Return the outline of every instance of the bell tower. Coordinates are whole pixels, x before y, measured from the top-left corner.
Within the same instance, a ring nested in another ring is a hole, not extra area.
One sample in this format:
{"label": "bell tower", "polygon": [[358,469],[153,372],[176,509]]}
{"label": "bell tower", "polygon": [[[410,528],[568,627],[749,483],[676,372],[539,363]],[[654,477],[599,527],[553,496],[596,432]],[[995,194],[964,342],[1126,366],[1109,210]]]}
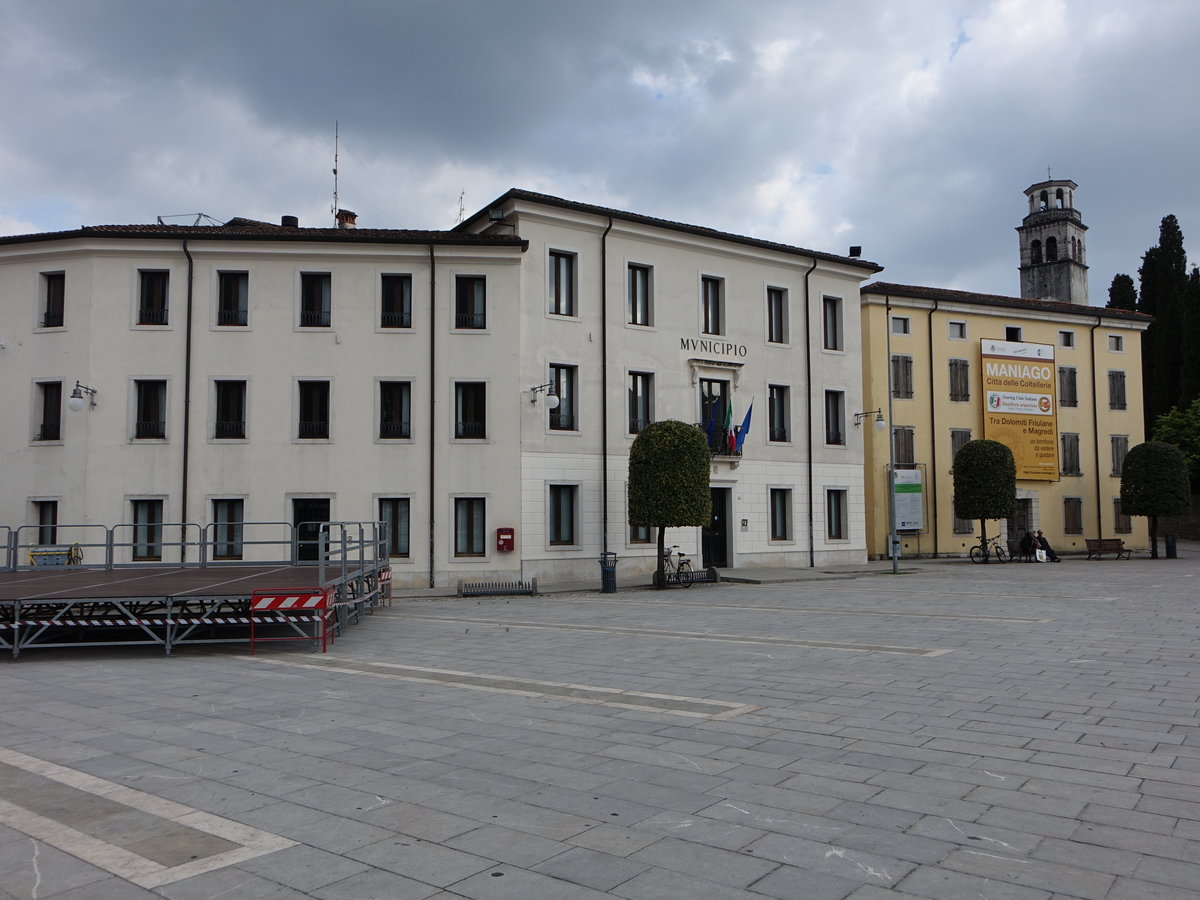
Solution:
{"label": "bell tower", "polygon": [[1082,305],[1088,305],[1088,293],[1085,236],[1086,228],[1074,203],[1077,184],[1069,180],[1048,180],[1029,186],[1024,192],[1028,200],[1028,212],[1017,229],[1020,246],[1020,285],[1022,298],[1051,300]]}

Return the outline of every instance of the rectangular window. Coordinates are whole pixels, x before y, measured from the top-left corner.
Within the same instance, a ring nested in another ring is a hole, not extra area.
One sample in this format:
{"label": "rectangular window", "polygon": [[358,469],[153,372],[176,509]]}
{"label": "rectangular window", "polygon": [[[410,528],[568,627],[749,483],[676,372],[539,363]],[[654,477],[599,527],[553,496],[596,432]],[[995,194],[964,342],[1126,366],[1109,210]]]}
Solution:
{"label": "rectangular window", "polygon": [[1109,370],[1108,374],[1109,390],[1109,408],[1115,410],[1123,410],[1127,409],[1126,398],[1126,381],[1125,372],[1120,370]]}
{"label": "rectangular window", "polygon": [[702,321],[702,333],[718,335],[724,333],[724,324],[722,302],[722,292],[723,284],[722,279],[709,276],[702,276],[701,283]]}
{"label": "rectangular window", "polygon": [[823,300],[823,345],[824,349],[840,351],[844,349],[843,327],[843,306],[841,298],[825,296]]}
{"label": "rectangular window", "polygon": [[243,558],[243,539],[244,501],[240,499],[214,499],[212,503],[213,513],[213,529],[212,552],[214,560],[239,560]]}
{"label": "rectangular window", "polygon": [[652,286],[651,267],[637,264],[629,264],[628,269],[629,323],[633,325],[648,326],[652,325],[653,320],[652,311]]}
{"label": "rectangular window", "polygon": [[844,540],[848,538],[847,507],[847,491],[842,489],[826,490],[826,517],[827,539],[834,540]]}
{"label": "rectangular window", "polygon": [[[972,432],[968,429],[950,429],[951,445],[951,465],[953,465],[953,458],[962,447],[971,440]],[[953,533],[958,534],[973,534],[974,528],[972,520],[959,518],[956,514],[953,519]]]}
{"label": "rectangular window", "polygon": [[1125,457],[1128,451],[1128,435],[1110,435],[1112,466],[1111,475],[1115,477],[1121,477]]}
{"label": "rectangular window", "polygon": [[894,456],[896,466],[912,466],[916,464],[915,453],[915,430],[913,426],[893,426]]}
{"label": "rectangular window", "polygon": [[825,443],[831,445],[845,445],[845,407],[844,392],[826,390],[825,395]]}
{"label": "rectangular window", "polygon": [[769,490],[770,520],[770,541],[792,541],[792,490],[773,488]]}
{"label": "rectangular window", "polygon": [[301,299],[300,322],[301,327],[331,327],[331,274],[327,272],[301,273]]}
{"label": "rectangular window", "polygon": [[52,328],[63,327],[65,320],[65,272],[49,272],[42,274],[42,303],[40,327],[45,328]]}
{"label": "rectangular window", "polygon": [[455,282],[455,329],[486,329],[486,280],[485,276],[457,275]]}
{"label": "rectangular window", "polygon": [[713,452],[728,452],[728,437],[725,431],[725,426],[730,410],[729,382],[715,379],[699,379],[701,410],[701,421],[704,425],[710,448]]}
{"label": "rectangular window", "polygon": [[653,374],[641,372],[629,372],[628,399],[628,434],[638,434],[647,425],[654,421],[654,406],[653,402],[654,378]]}
{"label": "rectangular window", "polygon": [[549,257],[549,312],[555,315],[576,316],[575,281],[575,254],[551,250]]}
{"label": "rectangular window", "polygon": [[1073,348],[1075,345],[1075,335],[1073,331],[1067,330],[1059,330],[1059,346],[1063,348]]}
{"label": "rectangular window", "polygon": [[326,381],[298,381],[299,397],[299,413],[297,437],[303,439],[328,439],[330,432],[330,383]]}
{"label": "rectangular window", "polygon": [[166,382],[162,380],[139,380],[135,382],[136,400],[135,439],[165,439],[165,424]]}
{"label": "rectangular window", "polygon": [[408,274],[382,274],[381,279],[381,301],[380,328],[412,328],[412,276]]}
{"label": "rectangular window", "polygon": [[1123,336],[1119,335],[1108,335],[1108,348],[1110,352],[1123,352]]}
{"label": "rectangular window", "polygon": [[246,326],[248,322],[248,272],[218,272],[218,297],[217,326]]}
{"label": "rectangular window", "polygon": [[485,555],[485,498],[460,497],[455,499],[455,532],[454,551],[456,557],[481,557]]}
{"label": "rectangular window", "polygon": [[380,408],[378,437],[383,440],[394,439],[407,439],[411,437],[410,425],[411,383],[407,381],[382,381],[380,385]]}
{"label": "rectangular window", "polygon": [[949,400],[954,401],[970,401],[969,361],[965,359],[949,359]]}
{"label": "rectangular window", "polygon": [[549,543],[558,546],[575,544],[575,523],[577,487],[573,485],[549,485],[549,505],[547,527]]}
{"label": "rectangular window", "polygon": [[168,304],[169,272],[157,270],[139,270],[139,300],[137,325],[168,325]]}
{"label": "rectangular window", "polygon": [[549,379],[553,391],[559,400],[557,408],[549,410],[548,424],[550,429],[572,431],[578,430],[579,426],[577,415],[577,367],[568,365],[551,364]]}
{"label": "rectangular window", "polygon": [[38,527],[38,544],[44,546],[57,544],[58,501],[34,501],[33,505]]}
{"label": "rectangular window", "polygon": [[[781,288],[769,287],[767,291],[767,311],[768,341],[774,343],[787,343],[789,338],[788,331],[788,298],[787,291]],[[827,302],[831,298],[826,298]]]}
{"label": "rectangular window", "polygon": [[38,398],[40,409],[40,422],[35,441],[60,441],[61,435],[62,383],[59,381],[37,382]]}
{"label": "rectangular window", "polygon": [[628,540],[630,544],[648,544],[652,542],[650,526],[645,526],[631,525],[629,528],[629,538]]}
{"label": "rectangular window", "polygon": [[911,322],[909,317],[897,316],[891,316],[891,330],[893,334],[900,335],[909,335],[911,332]]}
{"label": "rectangular window", "polygon": [[486,382],[456,382],[455,387],[455,439],[483,439],[487,438],[486,421]]}
{"label": "rectangular window", "polygon": [[1060,407],[1078,407],[1077,378],[1076,368],[1072,367],[1059,367],[1058,371],[1059,383],[1059,394],[1058,399]]}
{"label": "rectangular window", "polygon": [[1061,449],[1061,474],[1065,476],[1070,475],[1081,475],[1080,446],[1078,434],[1064,433],[1060,435]]}
{"label": "rectangular window", "polygon": [[1120,497],[1113,498],[1114,528],[1115,533],[1122,534],[1128,534],[1132,532],[1132,521],[1130,516],[1124,514],[1122,510]]}
{"label": "rectangular window", "polygon": [[893,355],[891,359],[892,389],[892,397],[900,399],[911,399],[913,395],[913,364],[912,357],[907,355]]}
{"label": "rectangular window", "polygon": [[246,381],[215,381],[214,385],[215,389],[215,417],[213,438],[218,439],[245,439],[246,435],[245,425],[246,417]]}
{"label": "rectangular window", "polygon": [[960,321],[950,321],[948,324],[948,338],[952,340],[965,340],[967,336],[967,323]]}
{"label": "rectangular window", "polygon": [[1082,517],[1082,499],[1077,497],[1065,497],[1063,501],[1064,529],[1065,534],[1081,534],[1083,530]]}
{"label": "rectangular window", "polygon": [[772,442],[790,442],[790,391],[787,386],[777,385],[769,385],[768,402],[768,439]]}
{"label": "rectangular window", "polygon": [[410,556],[410,502],[409,498],[379,498],[379,519],[384,523],[386,544],[389,557],[397,557],[406,558]]}
{"label": "rectangular window", "polygon": [[132,500],[132,522],[133,526],[132,559],[142,561],[162,560],[162,531],[163,501],[160,499]]}
{"label": "rectangular window", "polygon": [[1009,342],[1022,342],[1022,328],[1018,326],[1005,326],[1005,340]]}

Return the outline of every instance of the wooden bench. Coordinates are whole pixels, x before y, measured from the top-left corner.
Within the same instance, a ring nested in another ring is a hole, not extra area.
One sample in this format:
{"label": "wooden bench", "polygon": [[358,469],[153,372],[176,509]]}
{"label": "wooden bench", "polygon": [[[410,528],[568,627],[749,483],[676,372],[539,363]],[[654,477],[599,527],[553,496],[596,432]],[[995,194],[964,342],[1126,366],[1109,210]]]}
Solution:
{"label": "wooden bench", "polygon": [[1112,553],[1116,559],[1125,558],[1130,558],[1130,550],[1125,547],[1122,539],[1112,538],[1102,538],[1098,539],[1085,539],[1088,554],[1086,559],[1100,559],[1104,553]]}

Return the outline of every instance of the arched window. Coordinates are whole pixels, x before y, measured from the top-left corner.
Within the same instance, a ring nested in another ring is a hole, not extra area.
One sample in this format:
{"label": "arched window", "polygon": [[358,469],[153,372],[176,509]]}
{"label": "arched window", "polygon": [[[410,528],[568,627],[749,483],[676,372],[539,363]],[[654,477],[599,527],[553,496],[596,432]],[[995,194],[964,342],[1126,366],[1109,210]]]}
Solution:
{"label": "arched window", "polygon": [[1061,187],[1056,192],[1056,208],[1060,209],[1064,208],[1064,193]]}
{"label": "arched window", "polygon": [[1071,239],[1071,259],[1078,260],[1078,245],[1077,238],[1073,237]]}
{"label": "arched window", "polygon": [[1042,248],[1041,241],[1035,239],[1030,243],[1031,264],[1040,264],[1042,261]]}
{"label": "arched window", "polygon": [[1049,208],[1048,203],[1049,199],[1047,191],[1043,190],[1040,194],[1040,209],[1045,210]]}
{"label": "arched window", "polygon": [[1058,257],[1057,246],[1057,242],[1055,237],[1049,237],[1046,241],[1046,258],[1047,262],[1052,262],[1057,261]]}

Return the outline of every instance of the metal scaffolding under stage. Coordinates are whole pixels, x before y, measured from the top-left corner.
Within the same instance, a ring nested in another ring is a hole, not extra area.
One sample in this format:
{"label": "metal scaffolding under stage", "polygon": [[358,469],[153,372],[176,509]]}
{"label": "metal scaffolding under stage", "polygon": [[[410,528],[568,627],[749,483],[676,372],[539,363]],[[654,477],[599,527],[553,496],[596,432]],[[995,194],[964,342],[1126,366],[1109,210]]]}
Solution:
{"label": "metal scaffolding under stage", "polygon": [[[239,523],[244,530],[275,530],[279,539],[258,538],[251,545],[258,560],[212,559],[213,526],[179,525],[180,534],[197,536],[167,545],[157,531],[154,559],[135,559],[138,550],[146,548],[145,535],[132,534],[133,543],[117,540],[127,525],[103,529],[103,541],[93,525],[85,528],[98,540],[48,545],[21,540],[38,534],[36,526],[9,531],[0,581],[0,650],[10,649],[15,660],[25,649],[88,646],[159,645],[169,655],[175,647],[190,644],[249,643],[252,653],[257,643],[269,641],[311,641],[322,649],[348,626],[390,599],[390,575],[383,522],[337,522],[304,529],[284,523]],[[267,561],[272,544],[284,560]],[[104,558],[100,565],[87,565],[88,555]],[[57,526],[58,536],[71,533],[71,526]],[[238,557],[246,550],[239,530]],[[229,550],[228,537],[222,536],[222,549]],[[165,564],[167,554],[177,559]]]}

